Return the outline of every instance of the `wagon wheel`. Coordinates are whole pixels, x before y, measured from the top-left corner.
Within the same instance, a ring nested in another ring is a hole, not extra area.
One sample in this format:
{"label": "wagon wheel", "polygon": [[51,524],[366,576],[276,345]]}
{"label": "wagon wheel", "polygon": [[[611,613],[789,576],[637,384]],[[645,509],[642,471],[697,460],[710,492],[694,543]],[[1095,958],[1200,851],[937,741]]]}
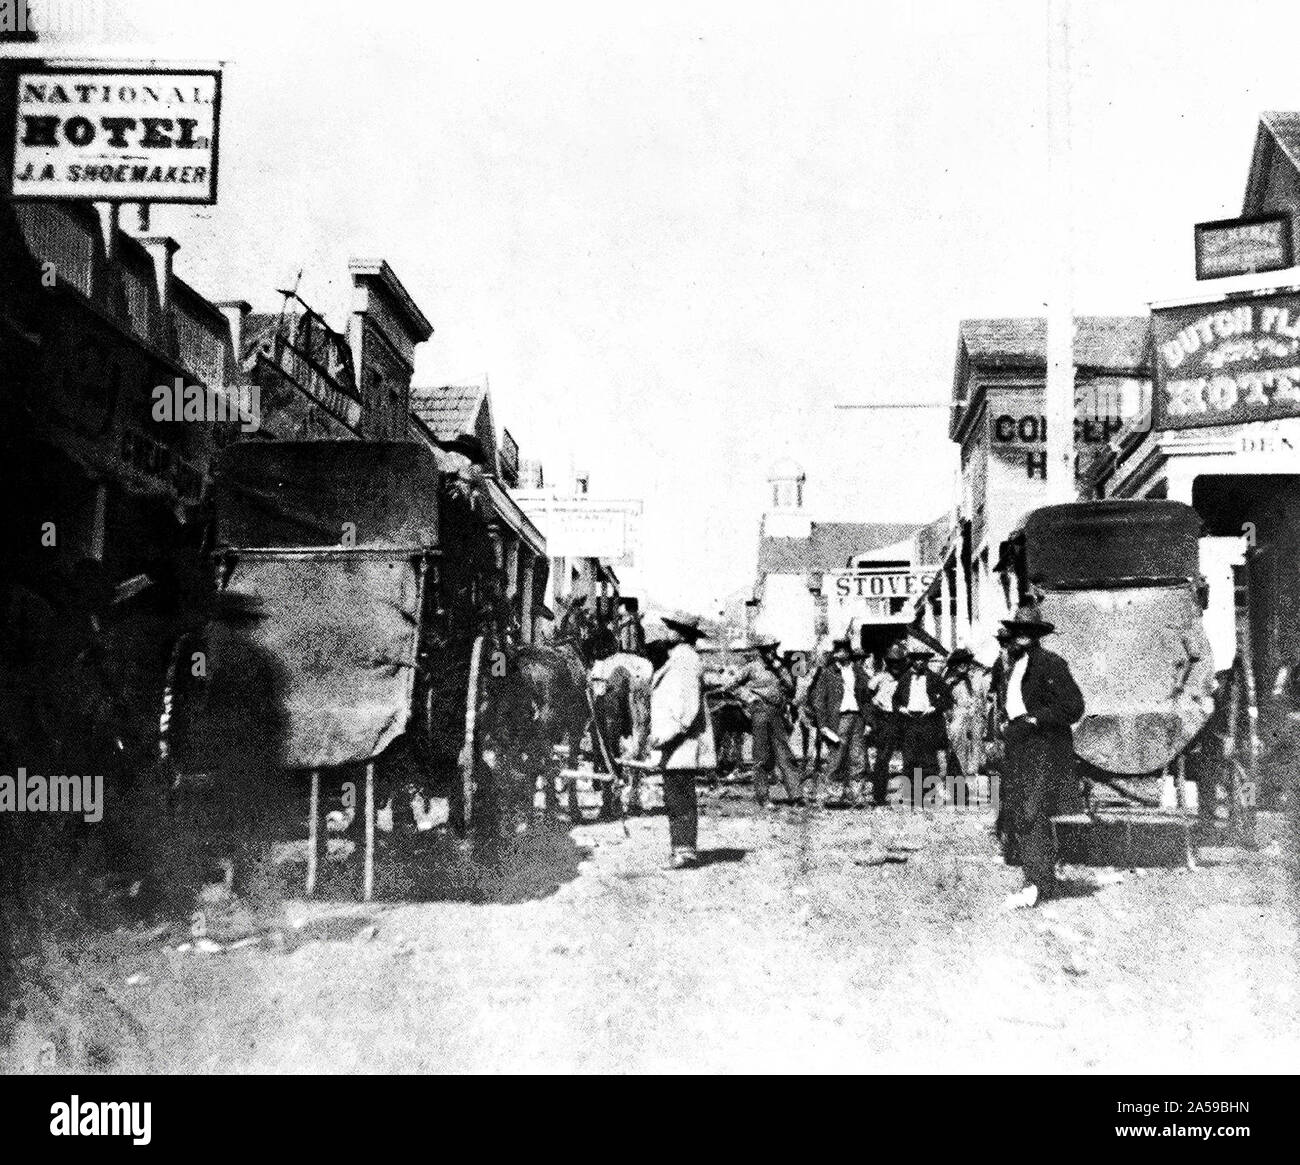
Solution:
{"label": "wagon wheel", "polygon": [[471,651],[467,686],[464,737],[458,760],[456,778],[452,781],[450,815],[453,828],[463,836],[480,823],[485,809],[486,782],[480,779],[484,771],[481,761],[482,733],[479,717],[484,685],[484,659],[486,652],[486,639],[481,634],[474,641]]}

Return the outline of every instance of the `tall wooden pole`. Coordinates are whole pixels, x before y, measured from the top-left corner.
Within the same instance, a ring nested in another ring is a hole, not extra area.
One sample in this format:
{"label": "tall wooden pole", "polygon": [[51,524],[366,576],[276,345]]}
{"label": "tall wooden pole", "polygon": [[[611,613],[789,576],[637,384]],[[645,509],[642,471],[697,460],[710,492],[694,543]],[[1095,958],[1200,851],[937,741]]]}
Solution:
{"label": "tall wooden pole", "polygon": [[1048,143],[1049,197],[1046,205],[1050,270],[1047,310],[1045,418],[1047,422],[1046,451],[1048,500],[1054,503],[1073,501],[1077,496],[1074,475],[1074,430],[1075,408],[1074,323],[1072,287],[1073,260],[1071,136],[1070,113],[1070,0],[1048,0]]}
{"label": "tall wooden pole", "polygon": [[305,895],[309,898],[314,896],[317,882],[321,855],[321,839],[319,803],[320,781],[319,769],[312,769],[310,777],[307,860]]}

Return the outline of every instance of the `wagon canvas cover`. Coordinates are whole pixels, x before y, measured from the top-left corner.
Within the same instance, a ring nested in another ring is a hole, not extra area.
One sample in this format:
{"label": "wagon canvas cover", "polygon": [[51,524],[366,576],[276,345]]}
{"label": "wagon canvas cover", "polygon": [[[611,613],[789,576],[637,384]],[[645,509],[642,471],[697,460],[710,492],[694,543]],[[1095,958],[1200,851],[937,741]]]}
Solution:
{"label": "wagon canvas cover", "polygon": [[[437,472],[430,454],[414,444],[318,443],[273,444],[229,450],[219,467],[218,530],[225,546],[224,591],[251,596],[259,606],[254,618],[215,621],[208,629],[212,661],[205,712],[225,719],[228,731],[261,731],[267,751],[282,768],[314,768],[364,761],[383,751],[406,728],[412,696],[423,590],[423,553],[436,541]],[[339,546],[339,529],[354,522],[357,547]],[[332,527],[333,546],[324,542]]]}
{"label": "wagon canvas cover", "polygon": [[1028,514],[1017,537],[1023,539],[1027,581],[1041,592],[1043,613],[1057,628],[1048,646],[1066,658],[1085,699],[1086,714],[1074,731],[1075,752],[1085,761],[1104,772],[1132,776],[1155,773],[1175,759],[1203,727],[1213,708],[1214,668],[1196,589],[1199,567],[1200,516],[1190,507],[1170,500],[1109,499],[1042,507]]}
{"label": "wagon canvas cover", "polygon": [[1214,675],[1210,647],[1202,626],[1202,613],[1192,586],[1157,586],[1048,592],[1042,602],[1043,613],[1058,629],[1047,646],[1066,658],[1085,699],[1086,715],[1073,733],[1076,754],[1105,772],[1133,775],[1152,773],[1170,763],[1203,727],[1213,708]]}
{"label": "wagon canvas cover", "polygon": [[213,471],[218,543],[231,546],[338,546],[349,532],[355,546],[430,548],[437,545],[439,524],[438,467],[431,450],[411,442],[317,441],[313,442],[242,442],[220,453]]}

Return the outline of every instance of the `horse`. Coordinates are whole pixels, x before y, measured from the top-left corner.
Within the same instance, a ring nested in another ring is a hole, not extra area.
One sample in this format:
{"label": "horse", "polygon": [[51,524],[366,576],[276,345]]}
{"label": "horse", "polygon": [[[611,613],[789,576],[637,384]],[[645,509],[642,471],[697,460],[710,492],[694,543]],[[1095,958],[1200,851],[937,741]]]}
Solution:
{"label": "horse", "polygon": [[[608,652],[609,640],[601,644],[599,638],[592,652],[601,656],[592,665],[590,676],[595,724],[601,738],[593,741],[595,766],[598,772],[607,772],[614,755],[606,758],[603,752],[618,753],[623,739],[630,740],[632,760],[644,761],[649,749],[650,713],[653,667],[646,657],[627,651]],[[640,767],[630,766],[629,806],[635,811],[640,805]],[[612,779],[602,783],[605,816],[612,813],[615,785]]]}
{"label": "horse", "polygon": [[588,698],[588,669],[590,657],[590,616],[582,609],[586,596],[579,596],[563,605],[555,637],[551,642],[519,645],[508,650],[505,675],[493,678],[493,695],[485,711],[487,731],[511,765],[531,780],[531,789],[539,777],[543,780],[546,810],[556,809],[554,749],[557,745],[567,747],[571,763],[576,762],[591,714]]}

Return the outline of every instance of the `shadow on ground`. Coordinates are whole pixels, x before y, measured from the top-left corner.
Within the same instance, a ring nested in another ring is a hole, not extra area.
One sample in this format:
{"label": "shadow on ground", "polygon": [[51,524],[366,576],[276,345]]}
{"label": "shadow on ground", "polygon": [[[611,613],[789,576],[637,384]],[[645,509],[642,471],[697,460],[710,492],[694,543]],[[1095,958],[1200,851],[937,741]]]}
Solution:
{"label": "shadow on ground", "polygon": [[[591,856],[591,849],[576,844],[569,834],[570,825],[563,821],[542,821],[521,832],[498,840],[471,842],[457,838],[450,830],[440,829],[423,834],[380,837],[375,860],[374,901],[421,903],[447,901],[503,904],[525,902],[547,897],[578,876],[581,863]],[[357,902],[361,897],[361,856],[352,845],[333,840],[328,861],[321,869],[315,896],[316,900]],[[300,895],[305,876],[305,854],[296,852],[280,865],[287,895]]]}
{"label": "shadow on ground", "polygon": [[743,861],[749,851],[743,848],[727,847],[712,848],[698,851],[697,867],[704,867],[724,863],[733,863]]}

